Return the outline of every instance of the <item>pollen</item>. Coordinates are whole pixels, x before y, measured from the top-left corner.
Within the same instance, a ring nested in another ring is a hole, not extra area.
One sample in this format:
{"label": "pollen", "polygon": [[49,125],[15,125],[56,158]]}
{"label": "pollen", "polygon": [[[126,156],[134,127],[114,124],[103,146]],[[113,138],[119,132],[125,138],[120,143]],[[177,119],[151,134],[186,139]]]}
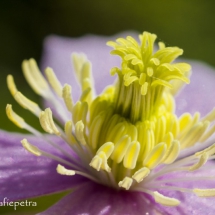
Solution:
{"label": "pollen", "polygon": [[[146,32],[139,36],[139,42],[130,36],[117,39],[116,42],[110,41],[106,44],[113,48],[111,55],[118,55],[121,59],[121,68],[115,67],[111,69],[110,74],[116,76],[116,82],[112,85],[105,88],[101,94],[96,95],[93,84],[91,64],[84,54],[72,54],[71,58],[76,76],[81,88],[81,94],[77,102],[72,99],[72,87],[67,83],[60,83],[52,68],[48,67],[45,71],[46,79],[41,73],[34,59],[23,61],[22,67],[25,78],[34,91],[50,103],[53,110],[49,107],[43,110],[35,103],[19,92],[11,75],[7,79],[8,88],[16,101],[24,108],[30,111],[39,118],[40,123],[45,132],[56,136],[66,143],[71,151],[55,143],[50,137],[39,132],[25,122],[23,118],[14,112],[11,105],[7,105],[6,112],[9,119],[18,126],[29,131],[39,138],[43,138],[52,147],[59,151],[63,156],[58,156],[39,149],[25,139],[21,141],[24,148],[29,152],[37,156],[45,156],[59,162],[57,173],[70,176],[81,175],[95,182],[117,189],[122,189],[147,193],[153,197],[157,203],[167,206],[176,206],[180,204],[179,200],[163,195],[156,190],[161,189],[170,189],[182,192],[190,192],[202,197],[214,196],[214,189],[190,189],[165,185],[165,180],[161,181],[164,185],[158,186],[160,176],[179,171],[192,172],[203,168],[207,161],[213,158],[215,151],[215,144],[209,147],[185,158],[179,159],[180,152],[208,139],[215,132],[215,126],[212,125],[215,120],[215,109],[203,119],[197,111],[193,116],[187,112],[180,116],[175,115],[175,101],[174,96],[184,84],[189,84],[189,79],[191,68],[190,64],[178,62],[174,63],[175,59],[182,54],[183,50],[177,47],[167,47],[161,42],[155,45],[156,35]],[[58,124],[55,120],[55,112],[58,119]],[[179,178],[178,181],[185,180]]]}

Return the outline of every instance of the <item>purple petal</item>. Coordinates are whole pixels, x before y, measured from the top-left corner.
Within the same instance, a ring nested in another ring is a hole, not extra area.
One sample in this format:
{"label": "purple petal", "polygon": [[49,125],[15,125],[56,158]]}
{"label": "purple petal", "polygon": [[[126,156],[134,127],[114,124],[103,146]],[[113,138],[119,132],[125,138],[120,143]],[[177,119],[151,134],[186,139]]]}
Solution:
{"label": "purple petal", "polygon": [[82,178],[76,176],[72,177],[68,177],[59,175],[56,171],[56,167],[58,163],[42,156],[40,157],[35,156],[25,150],[22,146],[20,142],[25,136],[31,143],[35,143],[43,145],[47,143],[35,137],[28,135],[19,134],[0,131],[0,173],[0,199],[6,197],[12,200],[17,200],[24,199],[51,193],[60,191],[71,188],[82,182]]}
{"label": "purple petal", "polygon": [[117,191],[107,187],[90,182],[82,186],[62,199],[57,203],[46,211],[39,214],[42,215],[56,215],[60,214],[65,215],[80,215],[78,214],[87,215],[141,215],[149,214],[151,215],[156,214],[154,207],[146,202],[150,202],[149,196],[141,193],[133,192],[121,191]]}
{"label": "purple petal", "polygon": [[[176,191],[169,191],[162,189],[164,190],[159,190],[160,193],[166,196],[170,197],[175,198],[181,201],[180,205],[176,207],[167,207],[159,205],[158,206],[162,212],[166,215],[188,215],[186,214],[192,215],[205,214],[209,215],[213,215],[215,210],[215,205],[214,203],[215,199],[214,197],[206,198],[196,196],[194,193],[188,193]],[[179,178],[183,179],[187,177],[191,178],[200,177],[213,177],[215,176],[214,161],[208,161],[206,165],[206,169],[201,170],[192,172],[179,172],[166,175],[159,179],[159,185],[170,185],[181,188],[185,188],[192,189],[196,188],[203,189],[208,189],[215,188],[215,184],[214,180],[205,180],[207,179],[189,181],[173,182],[165,184],[162,183],[162,180],[179,179]]]}
{"label": "purple petal", "polygon": [[215,208],[214,203],[214,198],[204,198],[198,197],[194,194],[184,193],[177,191],[173,192],[165,192],[165,195],[171,198],[172,197],[174,198],[176,194],[179,200],[181,200],[180,206],[173,207],[163,206],[155,203],[156,205],[157,210],[161,213],[159,214],[168,215],[194,215],[205,214],[209,215],[213,215],[214,213]]}
{"label": "purple petal", "polygon": [[95,86],[97,93],[100,93],[107,85],[112,84],[116,77],[111,77],[109,72],[112,67],[120,65],[120,58],[109,54],[112,49],[106,45],[106,42],[110,40],[114,40],[119,37],[125,37],[129,35],[137,37],[137,34],[130,32],[125,32],[111,37],[97,36],[89,35],[78,38],[67,38],[56,36],[50,36],[45,40],[44,47],[44,54],[42,60],[42,67],[43,69],[49,66],[53,68],[57,76],[62,84],[68,83],[72,86],[73,92],[73,97],[75,101],[79,98],[80,94],[80,88],[77,83],[76,80],[71,62],[71,53],[75,52],[78,53],[85,53],[92,64],[92,69],[93,75],[95,82]]}
{"label": "purple petal", "polygon": [[215,70],[211,67],[203,63],[202,63],[195,61],[190,61],[189,63],[191,64],[192,68],[191,83],[184,88],[180,94],[176,98],[176,111],[177,115],[180,115],[186,112],[193,114],[197,111],[201,113],[203,116],[205,115],[212,110],[215,106],[215,87],[214,83],[215,79]]}
{"label": "purple petal", "polygon": [[165,195],[169,197],[178,197],[181,201],[180,205],[176,207],[167,207],[159,205],[156,206],[166,215],[199,215],[203,214],[208,215],[214,215],[215,207],[214,201],[215,203],[215,198],[211,197],[212,198],[206,198],[198,197],[194,194],[178,192],[178,191],[170,192],[165,192]]}
{"label": "purple petal", "polygon": [[[158,204],[148,195],[143,193],[122,191],[116,191],[100,185],[90,182],[81,186],[72,193],[62,199],[57,203],[46,211],[39,214],[42,215],[51,215],[58,214],[67,215],[71,214],[98,215],[105,215],[112,214],[119,215],[123,214],[132,215],[147,214],[154,215],[152,214],[169,215],[184,215],[205,214],[210,215],[214,214],[215,209],[214,198],[201,198],[191,193],[185,193],[174,191],[161,190],[159,192],[168,197],[176,198],[182,202],[178,207],[168,207]],[[214,187],[214,182],[202,180],[198,182],[194,181],[188,182],[186,187],[184,181],[177,184],[172,183],[172,185],[180,187],[197,188],[210,188]],[[209,172],[205,171],[190,173],[179,173],[170,175],[166,175],[163,179],[166,179],[189,176],[193,177],[198,176],[215,175],[215,170],[211,169]],[[209,166],[214,162],[208,162]],[[162,180],[160,178],[160,184],[162,184]],[[62,207],[65,210],[61,211]]]}

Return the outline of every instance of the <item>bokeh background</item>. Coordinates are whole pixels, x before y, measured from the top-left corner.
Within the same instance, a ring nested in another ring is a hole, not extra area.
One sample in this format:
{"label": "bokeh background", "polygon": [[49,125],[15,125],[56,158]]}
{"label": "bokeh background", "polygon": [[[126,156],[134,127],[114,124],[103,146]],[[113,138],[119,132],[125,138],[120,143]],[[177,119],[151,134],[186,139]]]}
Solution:
{"label": "bokeh background", "polygon": [[[40,102],[40,98],[33,93],[28,86],[23,77],[21,70],[21,63],[23,59],[34,57],[39,63],[42,55],[43,45],[43,41],[46,36],[52,34],[60,35],[70,37],[77,37],[88,34],[107,35],[112,35],[125,30],[133,30],[139,32],[148,31],[158,35],[158,39],[163,41],[169,46],[178,46],[184,49],[184,57],[203,61],[215,67],[215,58],[214,54],[215,46],[215,1],[211,0],[139,0],[0,0],[0,87],[0,128],[11,131],[21,131],[14,126],[6,117],[5,112],[5,107],[7,103],[12,103],[15,109],[32,123],[36,122],[36,118],[22,109],[18,107],[9,93],[6,84],[6,77],[9,73],[14,75],[17,84],[22,92],[33,100]],[[37,211],[43,210],[56,201],[65,193],[35,199],[38,203]],[[0,207],[0,214],[33,214],[36,212],[30,212],[33,208],[19,208],[15,212],[13,208],[5,207]],[[36,127],[39,128],[37,120]]]}

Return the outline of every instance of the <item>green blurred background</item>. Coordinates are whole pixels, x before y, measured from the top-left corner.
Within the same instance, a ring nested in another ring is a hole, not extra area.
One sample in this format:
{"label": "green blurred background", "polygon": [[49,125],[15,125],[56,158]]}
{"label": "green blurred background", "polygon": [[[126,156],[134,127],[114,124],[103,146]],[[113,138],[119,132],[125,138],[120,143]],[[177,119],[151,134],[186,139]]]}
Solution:
{"label": "green blurred background", "polygon": [[[163,41],[169,46],[178,46],[184,49],[184,57],[204,61],[215,66],[214,52],[215,46],[215,1],[211,0],[139,0],[0,0],[0,70],[1,74],[0,85],[0,128],[12,131],[20,131],[6,118],[5,111],[5,107],[7,103],[13,104],[15,110],[26,118],[39,129],[39,124],[36,118],[22,109],[18,107],[9,93],[6,86],[6,76],[9,72],[14,75],[17,84],[20,90],[24,92],[27,97],[39,102],[40,98],[36,96],[26,83],[21,72],[21,63],[23,59],[33,57],[39,62],[42,52],[43,38],[50,34],[54,34],[71,37],[78,37],[86,34],[111,35],[126,30],[134,30],[139,32],[148,31],[157,34],[159,39]],[[35,199],[38,203],[37,211],[43,210],[58,199],[64,194],[56,194],[58,195],[44,197],[41,199]],[[15,214],[28,214],[32,208],[18,208]],[[0,214],[13,214],[13,209],[0,207]]]}

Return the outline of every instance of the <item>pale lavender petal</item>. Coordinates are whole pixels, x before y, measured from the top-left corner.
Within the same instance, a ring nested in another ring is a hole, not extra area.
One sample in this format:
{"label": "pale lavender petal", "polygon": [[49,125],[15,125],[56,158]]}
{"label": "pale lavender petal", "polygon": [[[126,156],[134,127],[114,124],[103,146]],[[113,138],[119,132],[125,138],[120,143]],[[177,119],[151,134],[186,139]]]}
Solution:
{"label": "pale lavender petal", "polygon": [[214,205],[215,199],[215,198],[211,197],[212,198],[207,198],[197,197],[195,194],[183,193],[176,191],[172,192],[174,191],[169,192],[165,191],[167,192],[162,193],[169,197],[177,197],[181,200],[181,204],[179,206],[175,207],[167,207],[159,205],[158,206],[162,212],[166,215],[198,215],[202,214],[209,215],[214,215],[215,207],[215,203]]}
{"label": "pale lavender petal", "polygon": [[[165,215],[173,215],[171,214],[178,215],[195,215],[202,214],[213,215],[215,210],[215,197],[205,198],[196,196],[195,194],[176,191],[169,191],[162,189],[163,190],[159,190],[159,192],[166,196],[174,198],[176,198],[181,201],[180,205],[176,207],[167,207],[159,205],[157,206],[159,207],[161,211],[163,211]],[[179,179],[179,178],[184,179],[187,177],[191,178],[200,177],[215,177],[214,161],[211,161],[206,164],[207,169],[197,171],[193,172],[180,172],[169,174],[160,178],[159,182],[159,186],[164,185],[171,185],[176,187],[192,189],[197,188],[202,189],[206,189],[215,188],[215,184],[214,180],[209,180],[203,179],[198,181],[196,180],[176,182],[166,183],[168,184],[162,183],[162,180]]]}
{"label": "pale lavender petal", "polygon": [[164,191],[163,194],[169,197],[177,197],[181,202],[179,206],[175,207],[172,208],[159,205],[158,206],[162,212],[166,215],[173,215],[171,214],[178,215],[188,215],[186,214],[193,215],[202,214],[213,215],[215,210],[215,206],[214,204],[215,198],[213,197],[208,198],[204,197],[199,197],[194,194],[187,193],[183,193],[178,191],[168,191],[170,192]]}
{"label": "pale lavender petal", "polygon": [[[124,214],[131,215],[148,214],[173,215],[190,215],[205,214],[210,215],[214,214],[215,207],[214,202],[215,198],[201,198],[191,193],[184,193],[176,191],[158,190],[162,194],[169,197],[176,198],[182,202],[178,207],[167,207],[156,203],[149,195],[135,192],[119,191],[115,191],[103,186],[97,185],[92,182],[82,186],[74,192],[65,197],[56,204],[44,212],[40,213],[40,215],[56,215],[60,213],[63,215],[75,214],[90,215],[105,215],[112,214],[119,215]],[[176,184],[172,183],[171,184],[179,187],[196,188],[210,188],[214,187],[215,182],[202,180],[203,181],[192,181],[188,183],[182,182]],[[170,175],[166,175],[163,179],[171,179],[179,177],[183,178],[186,176],[206,176],[206,174],[211,176],[215,175],[215,170],[211,169],[210,171],[203,171],[195,173],[179,173]],[[162,179],[160,179],[160,186],[162,183]],[[64,208],[63,212],[60,208]],[[213,163],[210,161],[209,165]]]}
{"label": "pale lavender petal", "polygon": [[119,191],[113,190],[110,188],[99,185],[92,182],[84,185],[62,199],[57,203],[46,211],[39,214],[42,215],[77,215],[118,215],[146,215],[147,213],[151,215],[155,214],[156,209],[150,204],[151,200],[149,196],[144,194],[135,192]]}
{"label": "pale lavender petal", "polygon": [[35,137],[28,135],[19,134],[0,131],[0,195],[0,199],[6,197],[11,200],[15,200],[24,199],[51,193],[60,191],[71,188],[82,182],[82,178],[76,176],[70,177],[62,176],[56,173],[56,167],[58,163],[47,158],[35,156],[25,150],[21,145],[20,140],[22,140],[24,136],[28,138],[29,142],[34,143],[41,145],[47,144],[45,142]]}
{"label": "pale lavender petal", "polygon": [[93,76],[95,81],[95,86],[97,93],[100,93],[107,85],[112,84],[116,77],[110,77],[110,69],[115,66],[120,66],[120,58],[115,56],[110,55],[111,48],[106,45],[106,42],[110,40],[114,40],[119,37],[125,37],[129,35],[137,37],[137,34],[133,32],[126,32],[110,37],[89,35],[78,38],[68,38],[56,36],[51,36],[47,37],[44,43],[44,49],[43,56],[41,64],[43,69],[49,66],[53,68],[59,79],[62,84],[68,83],[68,84],[72,85],[74,99],[77,100],[80,95],[80,88],[77,83],[75,77],[71,61],[71,53],[75,52],[78,53],[82,53],[86,54],[92,65]]}
{"label": "pale lavender petal", "polygon": [[215,72],[214,68],[210,67],[210,66],[200,62],[194,61],[189,61],[192,67],[191,83],[185,87],[182,91],[176,98],[176,111],[177,115],[180,115],[186,112],[193,114],[197,111],[199,111],[203,116],[205,115],[212,110],[215,106]]}

